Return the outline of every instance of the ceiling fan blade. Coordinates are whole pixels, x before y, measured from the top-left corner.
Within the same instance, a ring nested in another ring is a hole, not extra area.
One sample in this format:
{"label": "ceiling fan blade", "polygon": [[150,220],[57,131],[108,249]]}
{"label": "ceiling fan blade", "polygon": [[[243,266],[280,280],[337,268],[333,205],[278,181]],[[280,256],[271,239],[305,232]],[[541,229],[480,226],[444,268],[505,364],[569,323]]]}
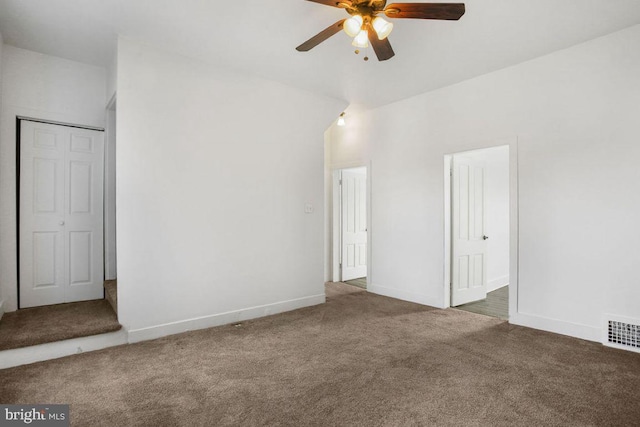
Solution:
{"label": "ceiling fan blade", "polygon": [[465,12],[465,3],[394,3],[387,6],[384,10],[385,15],[390,18],[402,18],[425,19],[448,20],[458,20]]}
{"label": "ceiling fan blade", "polygon": [[376,55],[379,61],[384,61],[392,58],[395,54],[388,39],[379,40],[375,31],[369,23],[368,28],[368,34],[369,40]]}
{"label": "ceiling fan blade", "polygon": [[301,52],[305,52],[310,50],[316,46],[329,38],[339,32],[343,29],[343,25],[346,19],[344,19],[335,23],[303,43],[295,49]]}
{"label": "ceiling fan blade", "polygon": [[340,5],[341,4],[351,6],[352,3],[351,0],[306,0],[313,2],[330,6],[341,8],[345,7]]}

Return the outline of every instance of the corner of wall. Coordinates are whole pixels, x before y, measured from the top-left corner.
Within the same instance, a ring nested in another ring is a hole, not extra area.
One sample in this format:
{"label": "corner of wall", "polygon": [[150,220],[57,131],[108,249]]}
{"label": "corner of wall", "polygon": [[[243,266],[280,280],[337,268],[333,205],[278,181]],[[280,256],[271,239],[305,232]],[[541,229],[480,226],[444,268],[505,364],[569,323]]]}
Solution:
{"label": "corner of wall", "polygon": [[106,100],[107,104],[106,107],[109,108],[112,106],[117,90],[117,80],[118,58],[118,45],[116,42],[116,46],[114,54],[110,64],[107,66],[106,87],[105,86],[106,94]]}

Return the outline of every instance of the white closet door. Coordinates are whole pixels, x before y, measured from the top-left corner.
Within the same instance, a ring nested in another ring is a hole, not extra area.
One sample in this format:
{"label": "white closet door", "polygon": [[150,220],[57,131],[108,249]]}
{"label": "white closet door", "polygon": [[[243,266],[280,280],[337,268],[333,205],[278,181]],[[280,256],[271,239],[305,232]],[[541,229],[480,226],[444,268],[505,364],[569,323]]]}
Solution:
{"label": "white closet door", "polygon": [[103,298],[103,165],[104,159],[103,132],[22,120],[21,124],[20,149],[20,232],[19,237],[20,251],[20,304],[21,308]]}

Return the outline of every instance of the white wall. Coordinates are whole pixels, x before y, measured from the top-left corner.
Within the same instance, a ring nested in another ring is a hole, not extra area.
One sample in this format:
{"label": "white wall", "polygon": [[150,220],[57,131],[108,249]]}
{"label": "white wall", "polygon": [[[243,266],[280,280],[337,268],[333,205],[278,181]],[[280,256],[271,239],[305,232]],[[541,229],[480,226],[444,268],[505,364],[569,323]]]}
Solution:
{"label": "white wall", "polygon": [[[117,240],[120,321],[130,330],[130,339],[134,341],[199,327],[205,327],[323,302],[323,133],[345,106],[343,102],[319,96],[261,79],[251,78],[148,47],[122,38],[118,47],[117,166]],[[304,214],[305,202],[316,206],[313,214]]]}
{"label": "white wall", "polygon": [[17,309],[16,227],[16,117],[20,116],[88,126],[103,127],[105,114],[106,73],[104,68],[79,63],[4,45],[2,52],[2,100],[0,120],[0,286],[5,302],[5,311],[13,311]]}
{"label": "white wall", "polygon": [[[2,124],[1,120],[2,114],[2,54],[4,45],[3,42],[3,37],[0,32],[0,136],[2,133]],[[5,309],[5,305],[3,297],[2,277],[0,273],[0,320],[4,313]]]}
{"label": "white wall", "polygon": [[[378,290],[427,304],[443,307],[443,154],[495,145],[495,141],[517,136],[518,155],[519,259],[518,314],[512,318],[513,322],[595,340],[599,340],[601,315],[606,312],[640,319],[640,293],[635,266],[640,255],[638,218],[640,214],[640,148],[637,121],[640,116],[640,25],[509,68],[365,113],[358,119],[360,132],[333,130],[331,163],[342,163],[365,157],[372,160],[373,188],[373,280]],[[344,147],[360,147],[354,151]]]}

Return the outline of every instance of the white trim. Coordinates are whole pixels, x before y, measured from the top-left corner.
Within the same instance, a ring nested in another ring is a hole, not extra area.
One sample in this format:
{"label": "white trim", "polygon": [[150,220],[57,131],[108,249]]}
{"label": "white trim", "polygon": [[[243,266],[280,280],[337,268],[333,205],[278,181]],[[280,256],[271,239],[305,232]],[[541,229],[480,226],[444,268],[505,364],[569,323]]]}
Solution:
{"label": "white trim", "polygon": [[596,327],[559,320],[521,313],[518,313],[509,317],[509,323],[517,325],[574,337],[590,341],[601,342],[601,329]]}
{"label": "white trim", "polygon": [[509,180],[510,214],[509,218],[510,222],[510,235],[509,288],[509,316],[515,316],[518,312],[519,273],[519,183],[518,172],[519,168],[518,159],[518,140],[516,136],[509,142],[509,170],[510,176]]}
{"label": "white trim", "polygon": [[509,277],[510,276],[507,275],[493,279],[487,281],[487,292],[491,292],[501,288],[509,285]]}
{"label": "white trim", "polygon": [[453,155],[444,155],[444,173],[443,177],[444,181],[444,217],[444,289],[444,300],[440,307],[445,309],[450,307],[451,303],[451,224],[451,191],[452,167]]}
{"label": "white trim", "polygon": [[104,193],[103,219],[104,227],[104,264],[105,280],[117,280],[117,261],[116,236],[117,230],[115,218],[115,186],[110,183],[115,182],[116,168],[115,160],[116,140],[116,127],[117,127],[115,106],[116,104],[116,94],[114,94],[105,111],[104,166],[104,175],[103,179]]}
{"label": "white trim", "polygon": [[426,294],[410,292],[398,289],[367,283],[367,291],[376,294],[401,300],[438,308],[441,308],[441,302],[437,299],[435,299]]}
{"label": "white trim", "polygon": [[75,123],[65,122],[53,120],[43,119],[32,117],[18,115],[15,117],[19,120],[31,121],[32,122],[48,124],[60,126],[71,127],[78,128],[103,132],[105,131],[104,127],[99,127],[87,125],[83,125]]}
{"label": "white trim", "polygon": [[337,169],[332,171],[331,208],[332,215],[331,220],[331,249],[331,266],[332,264],[331,277],[333,282],[339,282],[341,279],[340,263],[341,257],[341,247],[340,243],[341,237],[341,188],[340,184],[342,169]]}
{"label": "white trim", "polygon": [[127,333],[124,328],[118,331],[110,333],[78,338],[14,349],[6,350],[0,352],[0,369],[2,369],[59,358],[81,353],[94,351],[127,343]]}
{"label": "white trim", "polygon": [[323,294],[259,306],[223,313],[184,320],[143,328],[129,330],[129,343],[134,343],[189,331],[208,328],[230,324],[276,314],[325,303],[327,297]]}
{"label": "white trim", "polygon": [[366,165],[367,171],[366,183],[367,187],[367,207],[366,205],[367,213],[367,262],[367,286],[372,283],[373,277],[372,263],[373,257],[372,243],[373,241],[373,232],[372,209],[372,164],[370,160]]}
{"label": "white trim", "polygon": [[0,300],[0,319],[1,319],[4,313],[4,300]]}
{"label": "white trim", "polygon": [[371,164],[371,161],[365,160],[360,161],[346,162],[341,163],[337,163],[329,165],[329,169],[331,170],[346,169],[350,169],[362,167],[366,167]]}

